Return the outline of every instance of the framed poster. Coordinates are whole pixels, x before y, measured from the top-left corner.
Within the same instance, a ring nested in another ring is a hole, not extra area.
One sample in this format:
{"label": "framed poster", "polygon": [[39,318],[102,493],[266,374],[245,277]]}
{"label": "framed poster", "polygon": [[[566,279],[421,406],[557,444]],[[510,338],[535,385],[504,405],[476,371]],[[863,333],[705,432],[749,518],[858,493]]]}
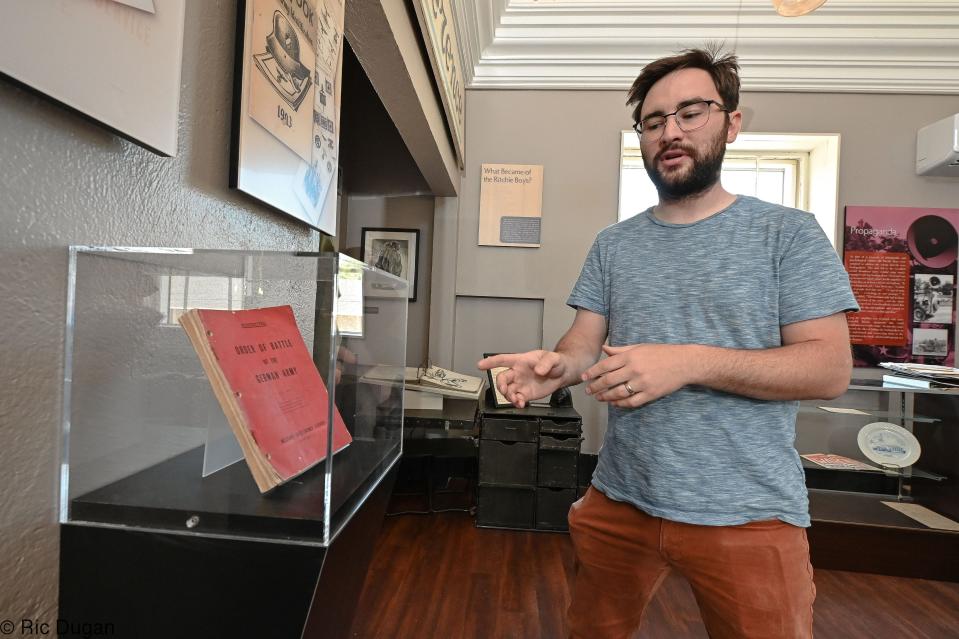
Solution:
{"label": "framed poster", "polygon": [[9,0],[0,4],[0,73],[47,96],[129,140],[163,156],[176,156],[184,20],[186,0]]}
{"label": "framed poster", "polygon": [[955,366],[955,289],[959,251],[959,209],[901,207],[846,206],[845,214],[844,264],[862,311],[847,315],[856,366],[876,366],[881,362],[909,362]]}
{"label": "framed poster", "polygon": [[339,122],[342,75],[344,0],[241,0],[238,9],[237,45],[233,115],[233,150],[231,172],[231,186],[329,235],[336,234],[336,190],[338,166]]}
{"label": "framed poster", "polygon": [[408,298],[411,302],[416,301],[416,286],[418,259],[418,249],[419,229],[374,228],[364,227],[361,233],[361,259],[368,264],[408,281]]}

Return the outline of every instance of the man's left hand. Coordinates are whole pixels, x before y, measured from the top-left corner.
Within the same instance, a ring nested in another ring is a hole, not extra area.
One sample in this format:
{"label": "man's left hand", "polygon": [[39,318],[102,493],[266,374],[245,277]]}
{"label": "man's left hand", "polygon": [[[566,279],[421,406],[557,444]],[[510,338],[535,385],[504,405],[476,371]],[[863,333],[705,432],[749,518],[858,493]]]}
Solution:
{"label": "man's left hand", "polygon": [[640,344],[615,347],[604,345],[603,350],[608,357],[586,370],[582,377],[586,384],[586,392],[599,400],[621,408],[635,408],[676,391],[691,382],[693,371],[692,347],[685,345],[661,344]]}

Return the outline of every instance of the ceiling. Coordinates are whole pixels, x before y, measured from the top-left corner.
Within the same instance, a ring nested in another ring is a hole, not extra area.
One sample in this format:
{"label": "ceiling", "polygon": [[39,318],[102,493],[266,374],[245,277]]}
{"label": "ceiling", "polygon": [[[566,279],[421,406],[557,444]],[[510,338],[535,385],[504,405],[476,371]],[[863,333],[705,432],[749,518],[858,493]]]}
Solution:
{"label": "ceiling", "polygon": [[723,43],[739,55],[744,91],[776,91],[959,94],[959,0],[829,0],[812,14],[794,18],[780,17],[769,0],[453,0],[463,57],[466,86],[473,89],[498,88],[624,89],[630,85],[644,63],[708,41]]}

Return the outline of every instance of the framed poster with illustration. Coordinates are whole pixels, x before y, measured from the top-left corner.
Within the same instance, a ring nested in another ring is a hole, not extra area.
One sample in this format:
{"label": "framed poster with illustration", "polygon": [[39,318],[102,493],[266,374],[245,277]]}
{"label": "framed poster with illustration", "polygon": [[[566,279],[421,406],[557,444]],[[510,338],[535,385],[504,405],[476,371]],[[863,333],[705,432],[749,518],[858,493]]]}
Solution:
{"label": "framed poster with illustration", "polygon": [[361,259],[368,264],[408,281],[409,301],[416,301],[419,229],[378,228],[364,227],[361,234]]}
{"label": "framed poster with illustration", "polygon": [[239,190],[329,235],[336,234],[336,204],[344,13],[343,0],[239,0],[238,13],[230,186]]}

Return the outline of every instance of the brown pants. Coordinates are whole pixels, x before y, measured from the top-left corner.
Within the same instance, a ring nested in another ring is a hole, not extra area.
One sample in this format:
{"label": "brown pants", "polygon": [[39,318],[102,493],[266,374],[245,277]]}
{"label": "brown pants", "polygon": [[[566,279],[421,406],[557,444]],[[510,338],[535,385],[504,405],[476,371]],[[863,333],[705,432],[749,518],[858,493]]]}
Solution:
{"label": "brown pants", "polygon": [[805,530],[777,520],[753,522],[737,526],[703,526],[680,523],[648,515],[629,504],[612,500],[592,487],[583,498],[571,507],[568,524],[576,555],[576,572],[568,619],[572,638],[627,639],[638,629],[648,603],[670,570],[675,567],[690,582],[710,638],[812,638],[812,606],[816,595]]}

